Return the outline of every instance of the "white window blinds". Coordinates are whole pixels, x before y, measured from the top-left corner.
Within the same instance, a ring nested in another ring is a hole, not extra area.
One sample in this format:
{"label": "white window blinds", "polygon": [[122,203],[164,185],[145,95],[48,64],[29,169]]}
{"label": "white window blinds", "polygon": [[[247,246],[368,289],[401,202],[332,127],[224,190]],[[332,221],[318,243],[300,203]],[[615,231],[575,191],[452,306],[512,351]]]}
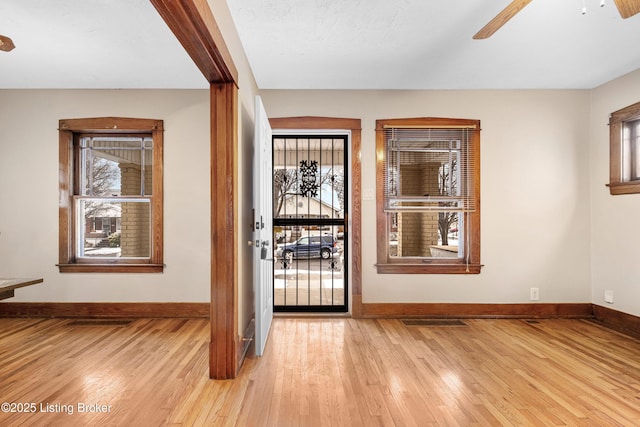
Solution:
{"label": "white window blinds", "polygon": [[478,129],[474,126],[449,128],[429,127],[389,127],[384,128],[385,149],[384,168],[384,208],[386,212],[427,211],[448,212],[452,211],[471,212],[477,210],[477,172],[479,165]]}

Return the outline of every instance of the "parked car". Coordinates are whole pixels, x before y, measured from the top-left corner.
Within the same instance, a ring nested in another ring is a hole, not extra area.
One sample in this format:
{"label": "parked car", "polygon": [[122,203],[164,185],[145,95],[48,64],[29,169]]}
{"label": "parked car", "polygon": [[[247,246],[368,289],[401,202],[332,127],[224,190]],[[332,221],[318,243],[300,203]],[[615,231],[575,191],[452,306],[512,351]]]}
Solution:
{"label": "parked car", "polygon": [[324,259],[330,259],[338,250],[337,243],[332,235],[324,235],[320,236],[310,236],[302,237],[295,241],[295,242],[279,245],[275,253],[276,257],[285,258],[309,258],[320,257]]}

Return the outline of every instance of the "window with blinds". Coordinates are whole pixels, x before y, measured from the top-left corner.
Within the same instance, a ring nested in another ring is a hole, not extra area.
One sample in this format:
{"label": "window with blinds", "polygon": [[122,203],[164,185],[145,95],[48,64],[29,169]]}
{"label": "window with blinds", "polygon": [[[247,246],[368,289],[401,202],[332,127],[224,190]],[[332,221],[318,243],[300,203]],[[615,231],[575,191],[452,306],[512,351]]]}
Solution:
{"label": "window with blinds", "polygon": [[640,103],[636,103],[615,112],[611,114],[609,122],[610,136],[610,178],[608,186],[612,195],[640,193]]}
{"label": "window with blinds", "polygon": [[479,165],[480,122],[476,120],[458,119],[417,118],[405,119],[378,120],[376,130],[378,161],[377,165],[378,235],[378,273],[478,273],[480,269],[479,260]]}
{"label": "window with blinds", "polygon": [[475,211],[476,203],[474,180],[476,163],[472,144],[478,139],[473,136],[477,131],[474,127],[454,128],[406,128],[386,127],[384,131],[386,153],[384,165],[384,189],[385,211],[390,212],[415,211]]}

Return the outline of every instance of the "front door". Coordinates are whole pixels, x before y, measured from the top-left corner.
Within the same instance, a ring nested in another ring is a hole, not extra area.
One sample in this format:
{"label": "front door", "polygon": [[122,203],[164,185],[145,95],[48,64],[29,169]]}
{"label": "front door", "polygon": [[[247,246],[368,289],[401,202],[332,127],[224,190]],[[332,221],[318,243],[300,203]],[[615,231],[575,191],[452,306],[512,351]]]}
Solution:
{"label": "front door", "polygon": [[273,135],[273,219],[275,248],[274,255],[274,312],[344,312],[348,311],[347,274],[348,233],[347,228],[348,211],[347,190],[347,159],[348,135],[344,134],[302,135]]}
{"label": "front door", "polygon": [[273,315],[273,282],[272,207],[272,197],[271,176],[272,172],[271,129],[261,98],[257,95],[255,104],[254,169],[253,201],[254,207],[254,217],[252,226],[254,230],[254,274],[255,316],[255,351],[257,356],[261,356],[264,352]]}

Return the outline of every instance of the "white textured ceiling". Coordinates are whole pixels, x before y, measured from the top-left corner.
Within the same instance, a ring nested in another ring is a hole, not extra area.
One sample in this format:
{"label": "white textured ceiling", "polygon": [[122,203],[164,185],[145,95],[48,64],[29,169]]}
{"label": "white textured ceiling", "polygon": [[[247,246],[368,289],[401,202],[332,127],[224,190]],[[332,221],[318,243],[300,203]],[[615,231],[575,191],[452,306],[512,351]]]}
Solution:
{"label": "white textured ceiling", "polygon": [[[625,20],[620,17],[612,0],[603,8],[598,7],[599,0],[534,0],[492,37],[485,40],[472,40],[472,36],[511,0],[227,0],[259,87],[265,89],[467,89],[522,88],[591,88],[640,67],[640,14]],[[17,48],[10,53],[0,52],[0,88],[207,88],[208,84],[148,0],[0,0],[0,33],[14,39]],[[580,13],[584,1],[588,9],[586,16]]]}
{"label": "white textured ceiling", "polygon": [[[485,40],[472,40],[472,36],[512,0],[227,0],[241,39],[260,88],[279,89],[483,89],[506,88],[591,88],[640,67],[640,14],[625,20],[620,17],[612,0],[603,7],[595,0],[534,0],[493,36]],[[587,14],[581,15],[583,1],[587,7]]]}
{"label": "white textured ceiling", "polygon": [[0,0],[0,34],[11,37],[17,47],[12,52],[0,52],[0,88],[208,88],[208,83],[152,5],[149,0]]}

